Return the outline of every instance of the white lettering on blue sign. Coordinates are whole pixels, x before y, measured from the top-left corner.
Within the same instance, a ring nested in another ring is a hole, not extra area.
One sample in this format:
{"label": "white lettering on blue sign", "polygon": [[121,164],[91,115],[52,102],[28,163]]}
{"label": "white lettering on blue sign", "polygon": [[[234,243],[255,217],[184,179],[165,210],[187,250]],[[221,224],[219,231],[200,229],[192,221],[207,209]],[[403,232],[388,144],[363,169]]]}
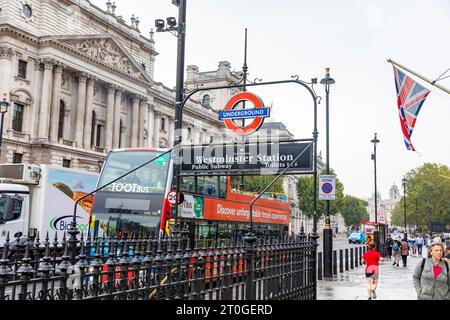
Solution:
{"label": "white lettering on blue sign", "polygon": [[232,119],[252,118],[259,117],[269,117],[270,113],[270,108],[257,108],[253,109],[234,110],[226,111],[221,111],[219,114],[219,120]]}

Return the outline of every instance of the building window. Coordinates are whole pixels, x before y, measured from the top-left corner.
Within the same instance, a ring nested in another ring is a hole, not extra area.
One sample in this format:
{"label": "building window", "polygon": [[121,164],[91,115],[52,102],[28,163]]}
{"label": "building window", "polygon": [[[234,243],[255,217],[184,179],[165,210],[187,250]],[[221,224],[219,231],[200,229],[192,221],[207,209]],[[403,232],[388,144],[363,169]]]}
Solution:
{"label": "building window", "polygon": [[18,164],[22,163],[23,158],[23,154],[17,153],[13,153],[13,162],[14,164]]}
{"label": "building window", "polygon": [[68,168],[72,167],[71,166],[71,160],[67,159],[63,159],[63,167]]}
{"label": "building window", "polygon": [[97,125],[96,140],[96,146],[99,147],[100,147],[101,143],[101,137],[102,127],[101,125]]}
{"label": "building window", "polygon": [[95,127],[96,119],[96,115],[95,111],[92,111],[92,115],[91,132],[91,138],[90,142],[91,146],[93,146],[95,141]]}
{"label": "building window", "polygon": [[120,126],[119,141],[119,148],[122,148],[123,144],[123,140],[122,142],[123,136],[123,122],[124,121],[120,120]]}
{"label": "building window", "polygon": [[160,129],[161,131],[165,131],[165,118],[161,118],[160,125]]}
{"label": "building window", "polygon": [[13,113],[13,117],[12,128],[13,130],[18,132],[22,132],[23,122],[23,120],[24,106],[19,104],[14,104]]}
{"label": "building window", "polygon": [[213,143],[214,141],[214,137],[212,136],[210,136],[210,143]]}
{"label": "building window", "polygon": [[188,137],[186,137],[190,140],[192,135],[192,131],[191,128],[188,128]]}
{"label": "building window", "polygon": [[26,4],[22,6],[24,7],[23,8],[22,13],[24,17],[29,18],[32,16],[32,10],[30,5]]}
{"label": "building window", "polygon": [[27,71],[27,62],[22,60],[19,60],[18,65],[18,69],[17,76],[20,78],[26,79]]}
{"label": "building window", "polygon": [[211,103],[211,100],[209,95],[206,95],[203,97],[202,104],[205,108],[206,107],[210,107]]}
{"label": "building window", "polygon": [[146,65],[147,64],[143,63],[141,64],[144,71],[146,71]]}
{"label": "building window", "polygon": [[60,104],[59,112],[58,129],[58,137],[59,139],[63,139],[64,133],[64,126],[65,110],[65,106],[63,101],[61,99]]}

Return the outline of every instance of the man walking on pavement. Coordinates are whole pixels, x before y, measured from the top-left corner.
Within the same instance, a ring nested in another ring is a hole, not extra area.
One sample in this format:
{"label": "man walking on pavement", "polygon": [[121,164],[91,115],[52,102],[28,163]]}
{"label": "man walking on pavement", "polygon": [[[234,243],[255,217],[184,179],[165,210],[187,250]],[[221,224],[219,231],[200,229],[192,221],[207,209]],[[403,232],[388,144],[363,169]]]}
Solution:
{"label": "man walking on pavement", "polygon": [[394,260],[393,266],[395,266],[399,267],[399,263],[401,255],[400,248],[400,242],[398,238],[395,238],[394,241],[392,248],[393,252],[393,256]]}
{"label": "man walking on pavement", "polygon": [[419,257],[422,257],[422,249],[424,241],[423,237],[419,233],[419,235],[416,240],[416,243]]}

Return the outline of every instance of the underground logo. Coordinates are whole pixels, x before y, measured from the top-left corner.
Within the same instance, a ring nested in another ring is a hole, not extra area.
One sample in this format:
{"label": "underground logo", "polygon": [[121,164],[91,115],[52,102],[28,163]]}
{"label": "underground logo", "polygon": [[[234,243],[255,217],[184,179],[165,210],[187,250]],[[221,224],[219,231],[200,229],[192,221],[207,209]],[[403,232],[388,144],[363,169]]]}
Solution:
{"label": "underground logo", "polygon": [[[71,215],[69,216],[65,216],[57,218],[53,218],[50,222],[50,226],[52,230],[57,231],[67,231],[71,228],[72,224],[73,216]],[[80,218],[82,220],[84,219],[80,216],[76,216],[77,220],[76,228],[80,231],[88,231],[88,224],[83,224],[78,222]]]}
{"label": "underground logo", "polygon": [[[263,123],[265,118],[270,116],[270,108],[265,108],[262,100],[255,94],[248,92],[241,92],[232,97],[227,104],[224,110],[219,113],[219,120],[223,120],[226,127],[235,134],[242,135],[250,135],[259,129]],[[249,101],[254,105],[255,109],[251,109],[233,110],[239,103],[244,101]],[[237,119],[253,119],[253,121],[244,127],[238,126],[233,120]]]}

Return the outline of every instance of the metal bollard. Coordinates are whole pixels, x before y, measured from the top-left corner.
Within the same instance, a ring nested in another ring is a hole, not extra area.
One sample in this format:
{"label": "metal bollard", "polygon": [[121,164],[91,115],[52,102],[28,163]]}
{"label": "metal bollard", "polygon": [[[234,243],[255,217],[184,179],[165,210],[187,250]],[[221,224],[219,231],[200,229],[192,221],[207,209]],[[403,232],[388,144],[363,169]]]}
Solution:
{"label": "metal bollard", "polygon": [[323,279],[322,274],[322,268],[323,264],[322,259],[322,252],[319,252],[318,255],[318,280],[322,280]]}
{"label": "metal bollard", "polygon": [[358,247],[356,247],[355,250],[355,267],[356,269],[359,265],[358,254]]}
{"label": "metal bollard", "polygon": [[337,275],[337,251],[335,250],[333,250],[333,275]]}
{"label": "metal bollard", "polygon": [[353,249],[355,248],[350,248],[350,266],[352,270],[354,267],[354,251]]}
{"label": "metal bollard", "polygon": [[343,249],[339,250],[339,272],[342,273],[344,272],[343,267],[343,250],[341,250]]}
{"label": "metal bollard", "polygon": [[347,249],[345,249],[345,270],[348,271],[349,269],[349,250]]}

